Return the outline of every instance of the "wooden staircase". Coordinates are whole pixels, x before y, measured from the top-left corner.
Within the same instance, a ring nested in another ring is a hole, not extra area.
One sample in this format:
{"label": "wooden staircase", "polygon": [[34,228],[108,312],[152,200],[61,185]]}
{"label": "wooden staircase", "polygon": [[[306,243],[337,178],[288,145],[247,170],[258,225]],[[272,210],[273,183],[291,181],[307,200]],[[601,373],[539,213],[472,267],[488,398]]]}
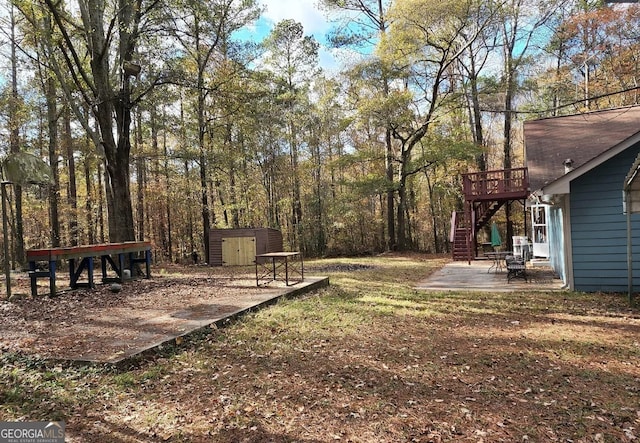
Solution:
{"label": "wooden staircase", "polygon": [[476,229],[478,230],[485,226],[498,211],[499,209],[503,207],[506,201],[482,201],[475,205],[474,210],[476,222]]}
{"label": "wooden staircase", "polygon": [[461,212],[460,213],[454,212],[452,218],[452,229],[450,237],[450,240],[452,244],[452,256],[453,260],[458,261],[471,260],[471,235],[470,227],[465,218],[465,214]]}
{"label": "wooden staircase", "polygon": [[477,251],[477,234],[479,230],[486,226],[499,209],[510,201],[527,199],[529,193],[528,168],[514,168],[516,169],[497,170],[463,174],[464,208],[464,213],[453,213],[452,218],[450,240],[452,244],[452,259],[460,261],[465,260],[469,261],[475,258]]}

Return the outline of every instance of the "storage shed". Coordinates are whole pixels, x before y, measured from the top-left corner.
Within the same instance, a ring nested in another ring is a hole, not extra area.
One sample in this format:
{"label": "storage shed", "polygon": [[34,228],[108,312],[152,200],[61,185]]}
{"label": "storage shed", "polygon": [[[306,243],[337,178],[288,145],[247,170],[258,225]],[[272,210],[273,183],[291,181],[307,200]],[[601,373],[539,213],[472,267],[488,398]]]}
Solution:
{"label": "storage shed", "polygon": [[275,229],[267,228],[243,228],[239,229],[212,229],[210,232],[210,261],[212,266],[228,266],[249,265],[254,264],[256,255],[272,252],[279,252],[283,250],[283,241],[281,232]]}

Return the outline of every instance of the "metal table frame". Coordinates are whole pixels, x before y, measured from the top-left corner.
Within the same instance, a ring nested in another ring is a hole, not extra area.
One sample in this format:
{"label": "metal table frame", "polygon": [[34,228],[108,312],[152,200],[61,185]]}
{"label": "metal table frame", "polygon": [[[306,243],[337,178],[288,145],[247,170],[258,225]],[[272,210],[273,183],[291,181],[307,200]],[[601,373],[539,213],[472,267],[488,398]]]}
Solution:
{"label": "metal table frame", "polygon": [[505,260],[508,255],[512,255],[512,252],[508,251],[496,251],[494,252],[489,252],[485,253],[485,256],[493,261],[487,272],[491,272],[492,270],[496,273],[504,271],[506,269],[504,263]]}
{"label": "metal table frame", "polygon": [[[282,280],[284,270],[284,279],[286,286],[304,281],[304,261],[301,253],[296,251],[291,252],[274,252],[255,255],[256,285],[265,284],[269,282],[278,280],[278,276]],[[297,278],[290,284],[291,276],[297,276]]]}

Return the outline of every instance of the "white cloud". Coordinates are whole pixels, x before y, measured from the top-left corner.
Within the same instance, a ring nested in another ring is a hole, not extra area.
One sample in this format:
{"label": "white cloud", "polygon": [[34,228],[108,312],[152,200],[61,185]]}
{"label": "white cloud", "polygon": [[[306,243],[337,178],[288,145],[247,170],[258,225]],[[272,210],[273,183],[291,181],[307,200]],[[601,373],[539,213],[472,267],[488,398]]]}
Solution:
{"label": "white cloud", "polygon": [[[335,75],[343,67],[361,59],[362,55],[347,49],[337,49],[327,46],[326,36],[332,25],[326,17],[326,12],[317,7],[319,0],[258,0],[265,8],[261,20],[269,28],[284,19],[293,19],[303,25],[305,35],[312,35],[320,43],[319,54],[319,64],[330,75]],[[268,30],[261,28],[262,34]]]}
{"label": "white cloud", "polygon": [[263,17],[274,23],[274,24],[284,19],[292,19],[302,24],[306,35],[311,34],[315,36],[317,40],[324,41],[324,37],[330,26],[322,11],[317,6],[317,0],[261,0],[260,3],[265,6],[265,11]]}

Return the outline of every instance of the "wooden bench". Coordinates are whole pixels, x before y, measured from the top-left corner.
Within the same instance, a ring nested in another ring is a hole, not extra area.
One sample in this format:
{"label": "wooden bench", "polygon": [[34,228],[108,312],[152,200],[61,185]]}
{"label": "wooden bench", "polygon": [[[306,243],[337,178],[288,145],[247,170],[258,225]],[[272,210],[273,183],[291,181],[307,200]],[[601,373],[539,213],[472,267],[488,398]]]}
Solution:
{"label": "wooden bench", "polygon": [[507,279],[510,284],[512,279],[521,278],[528,282],[528,278],[526,270],[526,262],[524,258],[517,256],[510,255],[505,258],[505,260],[507,271]]}
{"label": "wooden bench", "polygon": [[[29,269],[28,274],[30,278],[32,296],[37,296],[37,280],[44,277],[49,279],[50,296],[56,296],[56,263],[61,260],[67,260],[69,264],[69,271],[70,287],[74,289],[81,287],[94,288],[94,257],[100,258],[103,283],[116,282],[122,282],[124,278],[123,271],[129,269],[132,276],[136,264],[145,263],[145,278],[150,278],[151,246],[150,242],[123,242],[80,246],[61,248],[33,249],[26,252]],[[48,268],[43,270],[38,267],[42,261],[46,263]],[[115,272],[115,276],[108,276],[108,266]],[[86,272],[87,276],[86,281],[80,281],[81,276]],[[128,257],[128,269],[125,265]],[[141,252],[143,257],[137,257]]]}

